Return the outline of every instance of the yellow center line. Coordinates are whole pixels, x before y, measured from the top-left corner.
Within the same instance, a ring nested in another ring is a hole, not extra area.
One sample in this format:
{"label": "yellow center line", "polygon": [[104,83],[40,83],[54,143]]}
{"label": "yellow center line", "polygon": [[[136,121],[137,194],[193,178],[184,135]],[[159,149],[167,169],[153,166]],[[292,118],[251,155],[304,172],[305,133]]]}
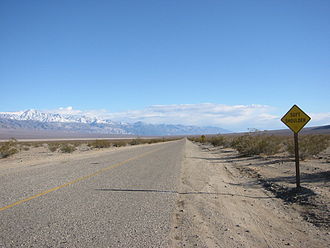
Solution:
{"label": "yellow center line", "polygon": [[109,170],[116,168],[125,164],[129,162],[143,157],[147,155],[158,151],[163,148],[159,148],[157,149],[143,153],[139,155],[123,161],[121,162],[116,163],[109,166],[101,169],[93,173],[76,179],[59,186],[50,189],[43,192],[24,199],[18,201],[4,207],[0,208],[0,211],[2,211],[21,204],[47,194],[79,182],[90,178]]}

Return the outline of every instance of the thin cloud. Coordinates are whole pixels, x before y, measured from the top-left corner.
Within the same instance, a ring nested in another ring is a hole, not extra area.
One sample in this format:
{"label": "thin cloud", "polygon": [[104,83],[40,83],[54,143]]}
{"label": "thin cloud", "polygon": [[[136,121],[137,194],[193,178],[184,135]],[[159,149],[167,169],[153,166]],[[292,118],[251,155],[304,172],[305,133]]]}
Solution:
{"label": "thin cloud", "polygon": [[[94,118],[109,119],[122,122],[134,122],[141,121],[154,124],[178,124],[204,126],[215,126],[234,131],[245,131],[249,128],[261,129],[259,130],[286,128],[284,124],[280,120],[281,114],[276,113],[277,109],[271,106],[254,104],[250,105],[229,105],[210,103],[201,103],[199,104],[185,104],[163,105],[153,105],[144,109],[136,110],[131,110],[120,112],[110,112],[104,109],[98,110],[77,110],[70,106],[48,111],[53,113],[82,115]],[[311,126],[330,124],[330,113],[311,113],[312,121],[308,124]]]}
{"label": "thin cloud", "polygon": [[311,123],[313,123],[313,125],[320,125],[329,124],[330,126],[330,113],[311,113],[310,116],[312,118]]}
{"label": "thin cloud", "polygon": [[82,115],[83,113],[83,111],[74,109],[73,108],[72,106],[67,106],[69,107],[61,107],[57,109],[43,111],[46,112],[51,113],[55,113],[63,115]]}
{"label": "thin cloud", "polygon": [[277,127],[280,125],[273,121],[280,118],[276,115],[272,114],[273,107],[265,105],[229,105],[209,103],[203,103],[199,104],[189,104],[167,105],[154,105],[144,109],[113,113],[107,114],[108,118],[115,120],[123,120],[129,122],[138,120],[156,124],[163,123],[206,126],[216,126],[232,130],[246,130],[247,127],[253,127],[257,128],[266,127],[272,124],[272,127]]}

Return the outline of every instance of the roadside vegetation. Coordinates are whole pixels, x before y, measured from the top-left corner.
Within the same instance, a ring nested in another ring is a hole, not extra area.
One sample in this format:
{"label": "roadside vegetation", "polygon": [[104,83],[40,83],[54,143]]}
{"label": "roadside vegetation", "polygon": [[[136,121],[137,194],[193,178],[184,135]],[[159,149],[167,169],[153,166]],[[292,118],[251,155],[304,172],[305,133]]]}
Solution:
{"label": "roadside vegetation", "polygon": [[[268,155],[272,155],[280,153],[285,153],[289,156],[294,156],[294,151],[293,136],[285,136],[261,134],[258,132],[252,132],[248,134],[238,135],[229,135],[207,136],[203,135],[198,137],[189,137],[190,140],[204,144],[210,144],[214,146],[230,147],[235,149],[243,156]],[[330,146],[330,135],[300,135],[299,140],[299,146],[300,158],[303,160],[316,156],[326,149]]]}
{"label": "roadside vegetation", "polygon": [[5,158],[10,156],[19,152],[18,145],[17,146],[17,141],[14,139],[10,139],[9,141],[5,142],[4,143],[0,145],[0,158]]}
{"label": "roadside vegetation", "polygon": [[[300,159],[304,160],[311,157],[316,156],[329,147],[330,143],[330,136],[324,135],[308,135],[304,136],[299,137],[299,153]],[[295,153],[294,148],[294,143],[292,139],[286,141],[286,149],[288,153],[293,157]]]}
{"label": "roadside vegetation", "polygon": [[60,146],[60,144],[58,143],[49,143],[48,145],[47,143],[48,149],[52,152],[53,152],[57,151]]}
{"label": "roadside vegetation", "polygon": [[73,144],[62,144],[60,147],[60,151],[63,153],[71,153],[75,151],[76,149],[75,145]]}
{"label": "roadside vegetation", "polygon": [[47,149],[47,151],[53,153],[57,152],[62,153],[72,153],[76,151],[85,151],[97,149],[104,149],[112,147],[120,147],[137,145],[144,144],[149,144],[170,141],[176,140],[176,138],[152,138],[148,139],[140,138],[133,139],[102,139],[90,140],[56,141],[51,141],[43,142],[45,141],[27,142],[19,142],[15,139],[11,139],[5,142],[0,142],[0,159],[9,157],[17,153],[22,152],[26,152],[32,149]]}
{"label": "roadside vegetation", "polygon": [[[239,176],[244,175],[244,177],[238,179],[241,185],[244,179],[250,185],[257,184],[269,192],[275,197],[281,199],[285,205],[293,205],[292,210],[300,214],[303,219],[313,224],[318,228],[329,230],[330,224],[329,194],[330,150],[330,134],[299,134],[299,152],[300,160],[308,160],[300,164],[300,170],[301,186],[296,188],[296,182],[294,160],[295,155],[293,134],[289,135],[272,135],[266,132],[254,132],[249,133],[212,136],[205,135],[192,137],[190,139],[196,142],[203,143],[203,149],[210,151],[204,155],[212,158],[219,156],[222,166],[217,169],[223,169],[224,173],[230,175],[231,178],[237,177],[229,168],[236,168]],[[212,149],[212,146],[217,147],[221,149]],[[213,165],[208,168],[214,167]]]}
{"label": "roadside vegetation", "polygon": [[93,149],[96,148],[107,148],[112,146],[112,143],[108,140],[96,140],[91,142],[90,143],[89,141],[88,146]]}

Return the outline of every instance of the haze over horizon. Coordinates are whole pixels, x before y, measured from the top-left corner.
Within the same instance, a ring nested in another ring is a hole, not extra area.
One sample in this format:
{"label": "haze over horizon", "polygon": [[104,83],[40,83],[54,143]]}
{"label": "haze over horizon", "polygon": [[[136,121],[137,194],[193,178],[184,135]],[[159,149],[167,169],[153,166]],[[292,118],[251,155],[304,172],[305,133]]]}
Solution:
{"label": "haze over horizon", "polygon": [[2,32],[0,43],[0,71],[1,97],[0,112],[20,111],[30,109],[61,113],[84,114],[89,116],[104,117],[118,121],[141,121],[149,123],[177,124],[219,127],[234,131],[245,131],[249,128],[268,129],[286,128],[279,120],[295,103],[313,118],[307,126],[330,125],[329,95],[330,89],[330,14],[330,1],[323,0],[309,1],[263,1],[259,0],[243,1],[150,1],[74,1],[11,1],[5,0],[0,2],[0,28]]}

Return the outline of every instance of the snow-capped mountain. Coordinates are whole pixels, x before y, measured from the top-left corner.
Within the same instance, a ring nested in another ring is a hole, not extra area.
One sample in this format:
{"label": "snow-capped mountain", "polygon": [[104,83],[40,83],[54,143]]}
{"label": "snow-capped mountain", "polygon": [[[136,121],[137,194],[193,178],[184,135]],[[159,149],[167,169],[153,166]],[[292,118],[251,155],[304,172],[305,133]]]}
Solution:
{"label": "snow-capped mountain", "polygon": [[108,119],[94,118],[82,115],[73,115],[44,112],[32,109],[24,111],[16,112],[0,112],[0,128],[15,129],[41,130],[50,131],[60,131],[80,133],[117,134],[145,135],[146,136],[151,135],[155,136],[162,135],[179,135],[202,134],[229,133],[230,132],[222,128],[212,127],[203,127],[165,124],[149,124],[141,122],[131,123],[114,122]]}
{"label": "snow-capped mountain", "polygon": [[4,118],[14,120],[27,120],[45,122],[64,122],[69,123],[67,122],[87,123],[102,122],[102,120],[99,120],[95,118],[92,118],[81,115],[63,115],[56,113],[51,113],[38,111],[33,109],[29,109],[29,110],[18,112],[0,112],[0,118]]}

